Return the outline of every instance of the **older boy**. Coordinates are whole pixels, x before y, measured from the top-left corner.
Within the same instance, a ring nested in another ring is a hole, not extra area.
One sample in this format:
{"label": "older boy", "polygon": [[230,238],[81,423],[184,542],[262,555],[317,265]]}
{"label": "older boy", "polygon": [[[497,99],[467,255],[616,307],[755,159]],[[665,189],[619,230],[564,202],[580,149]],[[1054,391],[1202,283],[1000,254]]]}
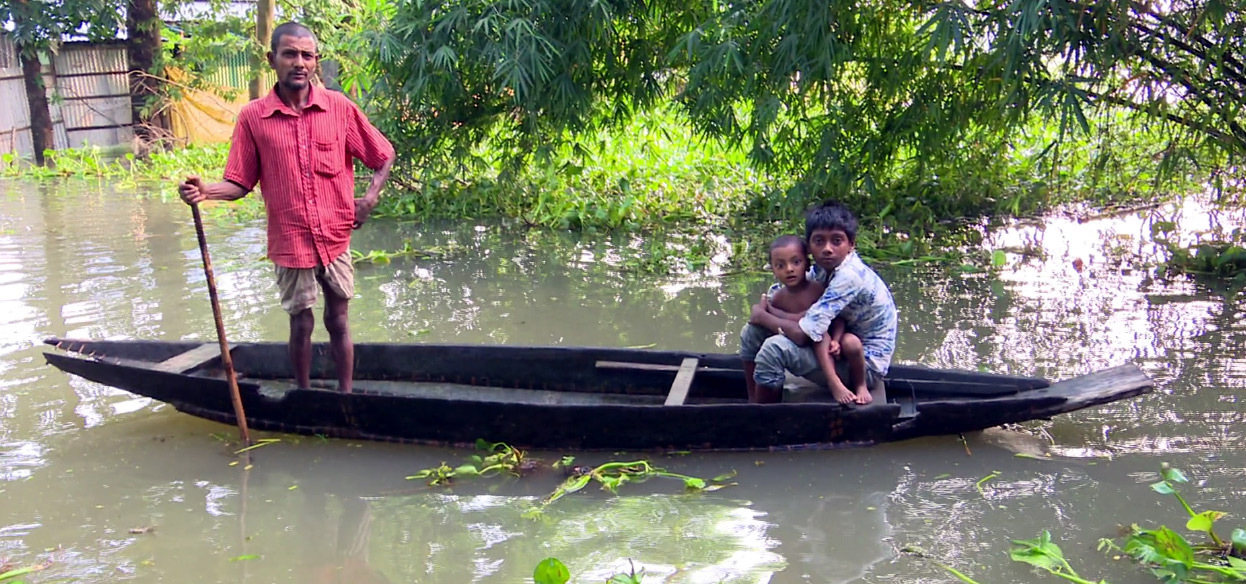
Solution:
{"label": "older boy", "polygon": [[[827,378],[833,396],[841,403],[869,403],[872,398],[869,391],[886,375],[894,352],[898,321],[896,308],[889,289],[879,276],[861,261],[855,251],[857,220],[847,208],[836,202],[827,202],[806,213],[806,237],[816,265],[810,272],[810,279],[827,283],[823,295],[802,315],[786,312],[763,299],[753,307],[750,324],[778,334],[765,339],[757,350],[753,373],[756,403],[774,403],[781,400],[785,371],[808,378],[821,371],[816,345],[821,343],[823,350],[834,350],[832,341],[837,341],[840,354],[847,365],[851,390],[834,375]],[[831,325],[838,315],[843,318],[845,329],[837,340]]]}

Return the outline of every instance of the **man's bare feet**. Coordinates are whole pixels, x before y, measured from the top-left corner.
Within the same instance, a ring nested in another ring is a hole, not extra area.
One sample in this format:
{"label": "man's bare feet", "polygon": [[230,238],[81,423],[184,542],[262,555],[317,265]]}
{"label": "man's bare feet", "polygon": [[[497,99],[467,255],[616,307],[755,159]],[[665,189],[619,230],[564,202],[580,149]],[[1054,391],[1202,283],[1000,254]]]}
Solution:
{"label": "man's bare feet", "polygon": [[854,398],[855,403],[863,405],[872,403],[873,397],[866,386],[863,385],[857,388]]}
{"label": "man's bare feet", "polygon": [[837,382],[832,382],[830,385],[832,395],[837,402],[845,405],[855,403],[857,402],[857,397],[845,386],[841,383]]}

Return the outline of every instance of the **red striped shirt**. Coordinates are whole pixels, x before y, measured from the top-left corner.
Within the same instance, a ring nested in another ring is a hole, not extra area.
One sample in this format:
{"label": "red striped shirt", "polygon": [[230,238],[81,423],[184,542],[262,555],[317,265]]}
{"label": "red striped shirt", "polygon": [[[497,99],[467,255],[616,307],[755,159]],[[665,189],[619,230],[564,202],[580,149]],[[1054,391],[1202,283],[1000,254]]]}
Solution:
{"label": "red striped shirt", "polygon": [[348,249],[355,215],[354,198],[355,189],[352,157],[375,171],[394,156],[393,146],[367,119],[360,109],[343,94],[312,86],[307,106],[300,116],[282,102],[275,90],[245,106],[239,115],[223,177],[249,191],[260,185],[267,215],[268,256],[277,265],[289,268],[308,268],[329,264]]}

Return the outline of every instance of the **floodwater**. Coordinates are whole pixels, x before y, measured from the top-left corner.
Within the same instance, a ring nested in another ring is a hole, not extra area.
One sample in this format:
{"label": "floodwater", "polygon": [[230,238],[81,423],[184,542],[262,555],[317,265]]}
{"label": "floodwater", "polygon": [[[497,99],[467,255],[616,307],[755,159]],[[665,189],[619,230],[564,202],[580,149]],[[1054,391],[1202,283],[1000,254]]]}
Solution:
{"label": "floodwater", "polygon": [[[0,193],[0,566],[52,562],[28,582],[316,583],[333,582],[507,583],[529,581],[537,562],[553,555],[568,564],[575,582],[598,582],[633,565],[646,571],[645,583],[954,582],[931,561],[898,552],[909,545],[986,583],[1055,581],[1007,558],[1008,543],[1049,529],[1082,576],[1141,583],[1152,578],[1138,567],[1095,551],[1100,537],[1115,537],[1119,524],[1184,526],[1182,508],[1148,488],[1165,461],[1192,477],[1184,492],[1195,508],[1227,511],[1220,534],[1246,524],[1245,300],[1196,280],[1159,281],[1119,263],[1122,249],[1146,247],[1147,223],[1137,214],[1082,223],[1062,219],[1010,231],[992,244],[1015,250],[998,274],[966,274],[945,270],[887,270],[903,323],[896,361],[1063,379],[1120,363],[1135,362],[1158,382],[1154,394],[1012,429],[854,449],[771,453],[652,454],[531,452],[549,462],[567,454],[589,464],[645,456],[669,471],[709,478],[734,470],[736,485],[710,493],[684,494],[673,480],[624,485],[617,497],[591,487],[557,502],[537,521],[522,513],[560,482],[553,470],[518,480],[488,479],[442,488],[404,479],[422,468],[462,461],[469,451],[286,436],[253,452],[251,469],[231,464],[232,428],[192,418],[161,404],[68,376],[43,363],[44,337],[214,339],[214,326],[189,211],[166,193],[120,192],[93,182],[41,185],[3,181]],[[433,249],[437,256],[360,266],[351,323],[356,341],[634,346],[732,352],[749,303],[766,285],[765,273],[722,275],[719,268],[659,278],[643,276],[628,262],[641,243],[630,237],[574,236],[468,223],[429,225],[374,221],[356,234],[355,249]],[[282,340],[288,331],[264,256],[263,223],[215,220],[207,228],[228,331],[234,341]],[[1194,207],[1182,222],[1242,221],[1241,215],[1209,217]]]}

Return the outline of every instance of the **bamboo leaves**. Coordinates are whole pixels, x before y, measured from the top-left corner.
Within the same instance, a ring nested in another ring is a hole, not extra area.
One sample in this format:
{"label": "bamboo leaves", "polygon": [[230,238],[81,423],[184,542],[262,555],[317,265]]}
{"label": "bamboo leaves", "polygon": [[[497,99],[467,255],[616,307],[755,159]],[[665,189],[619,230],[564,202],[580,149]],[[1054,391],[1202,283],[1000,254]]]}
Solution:
{"label": "bamboo leaves", "polygon": [[[1193,146],[1246,152],[1246,131],[1240,126],[1241,94],[1246,93],[1246,25],[1227,16],[1243,9],[1242,0],[1182,0],[1158,10],[1132,0],[989,0],[981,3],[884,1],[869,11],[850,0],[757,0],[736,3],[688,2],[607,3],[594,0],[529,0],[492,3],[464,0],[448,3],[400,2],[379,46],[378,76],[389,79],[374,96],[405,145],[399,149],[429,160],[452,155],[525,159],[575,139],[582,131],[620,122],[671,95],[696,131],[706,138],[745,143],[758,167],[797,175],[791,193],[894,189],[901,161],[911,164],[918,184],[947,173],[930,161],[970,144],[986,153],[1010,142],[1009,134],[1035,116],[1062,120],[1061,138],[1096,131],[1096,119],[1120,108],[1159,123],[1170,136],[1189,134]],[[489,142],[487,155],[472,148]]]}

